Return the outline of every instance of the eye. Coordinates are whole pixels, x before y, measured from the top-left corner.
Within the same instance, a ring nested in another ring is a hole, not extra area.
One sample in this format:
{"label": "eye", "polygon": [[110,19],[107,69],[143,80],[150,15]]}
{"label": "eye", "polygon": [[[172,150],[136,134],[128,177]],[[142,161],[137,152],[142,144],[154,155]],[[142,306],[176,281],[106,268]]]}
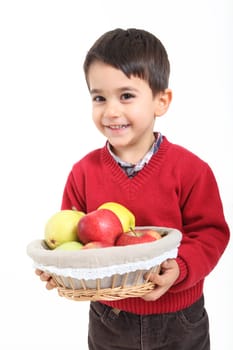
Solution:
{"label": "eye", "polygon": [[93,102],[101,102],[105,101],[105,98],[102,96],[98,96],[100,95],[96,96],[92,96],[94,97],[92,98]]}
{"label": "eye", "polygon": [[135,97],[133,94],[127,92],[123,94],[122,93],[121,98],[123,100],[128,100]]}

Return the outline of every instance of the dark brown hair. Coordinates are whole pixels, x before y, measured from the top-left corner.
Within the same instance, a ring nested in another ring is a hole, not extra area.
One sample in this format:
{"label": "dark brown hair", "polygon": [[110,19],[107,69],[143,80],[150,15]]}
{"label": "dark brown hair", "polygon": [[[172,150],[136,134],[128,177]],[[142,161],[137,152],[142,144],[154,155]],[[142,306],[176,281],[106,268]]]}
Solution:
{"label": "dark brown hair", "polygon": [[170,70],[170,66],[167,53],[161,41],[151,33],[144,30],[131,28],[126,30],[120,29],[116,29],[105,33],[98,39],[96,41],[87,53],[84,63],[84,70],[87,83],[88,85],[88,73],[90,65],[95,61],[100,61],[119,69],[128,77],[135,76],[139,77],[147,81],[153,93],[154,94],[165,90],[168,86]]}

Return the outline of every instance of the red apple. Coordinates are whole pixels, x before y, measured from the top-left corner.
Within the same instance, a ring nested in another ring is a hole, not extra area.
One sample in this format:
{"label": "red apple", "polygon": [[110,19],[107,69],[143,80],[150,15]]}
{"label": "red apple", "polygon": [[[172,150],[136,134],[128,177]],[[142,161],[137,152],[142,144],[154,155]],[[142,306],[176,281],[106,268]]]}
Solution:
{"label": "red apple", "polygon": [[135,229],[121,234],[116,241],[115,245],[118,246],[122,246],[134,244],[146,243],[155,241],[161,238],[161,236],[156,230],[148,228],[141,229],[139,228],[135,228]]}
{"label": "red apple", "polygon": [[115,213],[108,209],[99,209],[88,213],[80,219],[77,226],[78,238],[84,245],[92,241],[97,241],[106,243],[110,246],[115,244],[116,239],[123,231],[122,225],[119,219]]}
{"label": "red apple", "polygon": [[84,245],[83,244],[82,250],[89,249],[95,249],[107,247],[112,246],[105,242],[96,241],[92,241],[88,243]]}

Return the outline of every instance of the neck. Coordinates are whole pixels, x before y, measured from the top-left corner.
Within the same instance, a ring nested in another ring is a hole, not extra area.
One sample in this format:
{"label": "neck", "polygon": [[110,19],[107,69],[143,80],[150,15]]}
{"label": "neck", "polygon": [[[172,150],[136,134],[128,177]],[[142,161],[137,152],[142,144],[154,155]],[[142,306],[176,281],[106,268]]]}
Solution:
{"label": "neck", "polygon": [[130,147],[124,148],[126,147],[122,147],[122,149],[119,148],[115,149],[110,143],[110,148],[113,153],[123,161],[129,163],[133,164],[137,164],[147,153],[151,148],[155,141],[155,135],[153,134],[152,138],[144,145],[133,145]]}

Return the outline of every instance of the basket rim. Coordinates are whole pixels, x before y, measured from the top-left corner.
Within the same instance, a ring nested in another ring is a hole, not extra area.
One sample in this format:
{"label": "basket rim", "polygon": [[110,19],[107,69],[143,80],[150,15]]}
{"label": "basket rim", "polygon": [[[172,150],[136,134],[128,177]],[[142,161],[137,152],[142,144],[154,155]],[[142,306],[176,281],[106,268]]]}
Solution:
{"label": "basket rim", "polygon": [[166,231],[167,235],[161,239],[152,242],[125,246],[115,246],[96,249],[92,249],[73,251],[49,250],[46,246],[44,240],[35,240],[28,244],[27,251],[28,256],[31,257],[35,264],[45,266],[53,266],[57,268],[68,269],[82,268],[95,269],[100,266],[104,268],[114,265],[135,263],[143,261],[147,261],[158,257],[167,252],[178,248],[180,244],[182,236],[181,232],[179,230],[172,228],[152,226],[137,226],[138,229],[152,228],[162,233]]}

